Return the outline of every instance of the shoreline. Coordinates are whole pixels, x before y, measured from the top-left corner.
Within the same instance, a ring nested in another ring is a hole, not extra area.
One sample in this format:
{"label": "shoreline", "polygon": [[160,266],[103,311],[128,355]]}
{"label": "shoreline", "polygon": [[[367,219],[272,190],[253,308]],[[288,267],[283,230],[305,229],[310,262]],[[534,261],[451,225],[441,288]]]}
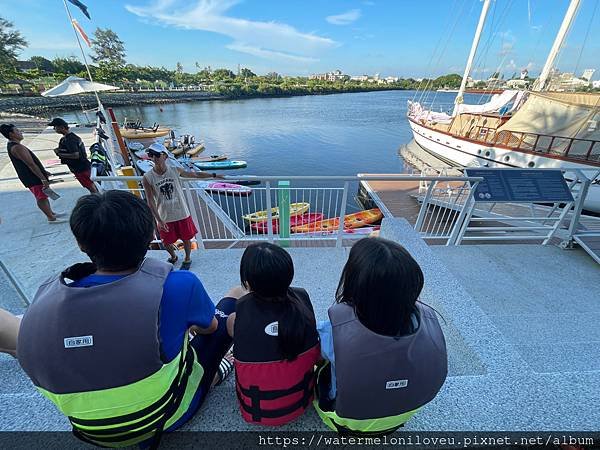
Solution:
{"label": "shoreline", "polygon": [[[103,93],[98,94],[102,102],[111,107],[160,104],[182,103],[200,101],[219,101],[240,100],[262,98],[284,98],[300,96],[340,94],[366,92],[400,90],[407,90],[398,88],[386,88],[382,89],[372,89],[322,92],[308,93],[262,94],[238,96],[230,96],[198,91],[131,92]],[[0,113],[22,114],[40,117],[47,117],[50,113],[82,110],[82,106],[87,109],[94,109],[97,105],[94,94],[83,94],[81,95],[49,98],[40,96],[0,96]]]}

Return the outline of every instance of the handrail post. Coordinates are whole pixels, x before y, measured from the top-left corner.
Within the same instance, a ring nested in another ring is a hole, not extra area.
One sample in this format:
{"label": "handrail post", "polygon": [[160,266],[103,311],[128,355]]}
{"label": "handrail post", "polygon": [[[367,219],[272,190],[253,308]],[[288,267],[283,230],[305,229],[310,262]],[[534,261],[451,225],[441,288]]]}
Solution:
{"label": "handrail post", "polygon": [[344,225],[344,220],[346,212],[346,205],[349,187],[349,182],[345,180],[343,193],[339,220],[338,229],[338,234],[336,240],[336,248],[341,248],[343,239]]}
{"label": "handrail post", "polygon": [[433,181],[430,182],[424,199],[419,212],[414,228],[418,232],[420,232],[420,228],[422,227],[425,216],[428,206],[428,204],[432,194],[434,184],[437,182]]}
{"label": "handrail post", "polygon": [[278,196],[279,218],[279,225],[280,245],[283,247],[289,247],[290,229],[290,181],[278,181]]}
{"label": "handrail post", "polygon": [[592,180],[587,177],[582,171],[578,170],[575,173],[577,177],[581,182],[581,186],[579,189],[579,194],[574,206],[573,215],[568,231],[568,240],[570,241],[577,230],[578,224],[579,226],[579,221],[583,207],[584,201],[587,195],[588,190],[591,184]]}
{"label": "handrail post", "polygon": [[[445,246],[455,245],[459,245],[465,232],[471,217],[474,204],[473,200],[475,191],[480,181],[476,181],[470,187],[470,192],[456,221],[450,236]],[[465,212],[468,210],[468,214]]]}
{"label": "handrail post", "polygon": [[273,243],[274,239],[273,232],[272,213],[271,192],[271,185],[269,179],[265,183],[266,191],[265,189],[266,197],[267,219],[267,224],[268,238],[269,242]]}

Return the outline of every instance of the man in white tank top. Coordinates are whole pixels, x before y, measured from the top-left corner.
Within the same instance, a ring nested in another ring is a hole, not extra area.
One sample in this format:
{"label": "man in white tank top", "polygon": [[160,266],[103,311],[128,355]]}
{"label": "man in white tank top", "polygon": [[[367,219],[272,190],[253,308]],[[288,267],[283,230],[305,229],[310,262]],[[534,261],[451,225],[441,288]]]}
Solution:
{"label": "man in white tank top", "polygon": [[147,201],[157,223],[161,239],[170,256],[168,262],[175,264],[178,258],[173,244],[179,239],[183,240],[185,257],[180,269],[187,270],[191,265],[191,241],[198,232],[192,218],[183,191],[180,177],[193,178],[224,178],[219,175],[202,172],[188,172],[180,168],[167,165],[168,154],[166,149],[162,144],[154,143],[147,150],[147,154],[154,165],[153,169],[145,173],[142,181]]}

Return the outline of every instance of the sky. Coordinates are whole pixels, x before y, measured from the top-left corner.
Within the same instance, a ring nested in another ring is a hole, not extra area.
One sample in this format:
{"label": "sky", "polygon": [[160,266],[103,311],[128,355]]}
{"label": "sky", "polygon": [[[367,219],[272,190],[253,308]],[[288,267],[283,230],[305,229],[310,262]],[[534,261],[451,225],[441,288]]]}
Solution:
{"label": "sky", "polygon": [[[88,20],[75,6],[69,4],[72,14],[91,38],[96,27],[111,28],[125,42],[128,63],[174,68],[179,61],[187,72],[196,72],[196,62],[202,67],[237,69],[238,64],[261,75],[273,71],[286,75],[306,75],[339,69],[350,75],[379,74],[383,76],[422,77],[463,72],[482,5],[480,0],[215,0],[82,0],[88,7],[92,20]],[[474,65],[473,78],[481,79],[498,70],[508,77],[526,67],[532,75],[540,72],[568,5],[569,0],[493,0]],[[0,16],[12,21],[30,43],[20,56],[22,60],[38,54],[51,59],[58,56],[80,55],[62,0],[0,0]],[[600,68],[600,0],[584,0],[557,64],[560,71],[581,73],[586,68]],[[600,71],[593,79],[600,79]]]}

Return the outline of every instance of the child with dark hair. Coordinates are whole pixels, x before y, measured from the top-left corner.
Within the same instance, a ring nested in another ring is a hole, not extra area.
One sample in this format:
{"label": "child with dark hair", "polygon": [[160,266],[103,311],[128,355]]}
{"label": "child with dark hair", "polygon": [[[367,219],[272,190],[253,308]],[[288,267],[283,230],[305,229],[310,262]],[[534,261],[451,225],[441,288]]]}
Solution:
{"label": "child with dark hair", "polygon": [[343,270],[336,294],[336,302],[328,311],[330,321],[320,322],[319,327],[323,358],[328,362],[319,369],[316,394],[315,407],[326,425],[337,432],[354,434],[369,433],[391,433],[401,426],[424,405],[433,399],[444,383],[447,373],[447,357],[444,337],[436,316],[432,309],[418,301],[424,282],[424,276],[418,264],[402,246],[394,242],[374,237],[360,240],[352,248],[347,262]]}
{"label": "child with dark hair", "polygon": [[228,328],[234,339],[234,352],[236,376],[236,388],[242,416],[247,422],[273,426],[286,424],[303,414],[313,398],[314,376],[314,366],[320,358],[320,348],[314,313],[308,294],[304,289],[290,287],[295,273],[291,256],[282,248],[269,243],[259,243],[248,247],[241,258],[240,275],[242,287],[230,292],[233,296],[240,297],[236,305],[236,312],[228,318]]}
{"label": "child with dark hair", "polygon": [[235,300],[225,299],[215,307],[197,276],[189,271],[173,271],[172,264],[145,257],[154,232],[154,220],[147,203],[130,193],[119,190],[80,197],[71,215],[70,226],[79,246],[92,261],[74,265],[41,286],[21,322],[17,346],[19,362],[38,389],[69,418],[76,436],[85,441],[107,447],[126,446],[151,440],[156,445],[163,432],[177,429],[193,416],[205,399],[211,387],[222,380],[230,371],[219,371],[220,363],[232,344],[226,325],[227,315],[235,310]]}

